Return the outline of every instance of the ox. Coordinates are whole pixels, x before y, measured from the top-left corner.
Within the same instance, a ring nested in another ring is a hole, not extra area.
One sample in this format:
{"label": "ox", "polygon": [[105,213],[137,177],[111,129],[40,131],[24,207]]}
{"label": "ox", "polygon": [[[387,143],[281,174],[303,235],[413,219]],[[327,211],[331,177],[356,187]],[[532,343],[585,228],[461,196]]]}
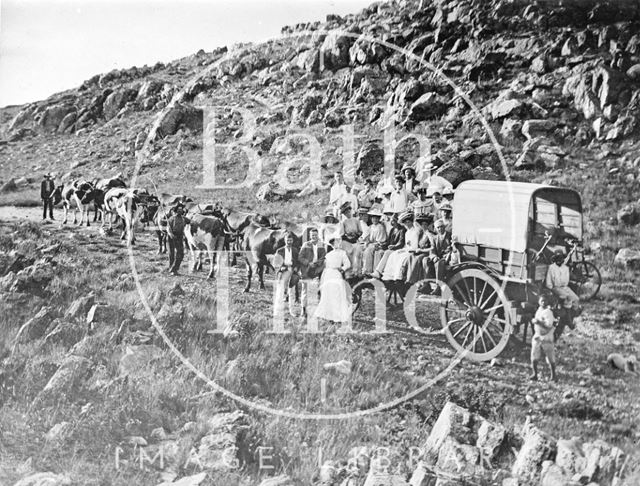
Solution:
{"label": "ox", "polygon": [[77,217],[78,210],[81,215],[79,224],[82,225],[86,218],[86,226],[90,226],[88,214],[90,206],[94,203],[95,190],[92,184],[87,181],[74,180],[74,181],[58,186],[54,191],[51,196],[54,205],[62,201],[64,213],[64,218],[61,224],[66,224],[68,217],[68,211],[73,208],[74,220],[74,224],[78,224]]}
{"label": "ox", "polygon": [[188,223],[185,227],[185,236],[191,252],[193,261],[192,271],[202,268],[202,253],[198,250],[203,247],[205,248],[210,260],[210,271],[207,278],[213,278],[222,252],[224,248],[225,234],[225,224],[220,218],[213,216],[207,216],[199,214],[193,214],[189,219]]}
{"label": "ox", "polygon": [[[285,235],[291,230],[298,229],[296,225],[288,227],[275,229],[259,225],[252,221],[243,231],[242,249],[244,250],[245,259],[247,267],[247,281],[243,292],[249,292],[253,273],[257,273],[259,281],[259,287],[261,290],[265,289],[263,276],[265,267],[274,269],[273,268],[267,257],[275,254],[276,249],[284,245]],[[294,235],[293,247],[300,248],[302,239],[296,232],[292,231]]]}
{"label": "ox", "polygon": [[143,223],[148,222],[150,217],[151,208],[155,205],[157,210],[157,198],[149,194],[146,190],[142,189],[113,188],[106,192],[104,201],[105,215],[109,214],[109,230],[112,230],[112,220],[111,215],[114,214],[122,220],[123,224],[123,230],[120,238],[124,240],[126,235],[128,244],[135,244],[135,224],[138,219]]}
{"label": "ox", "polygon": [[98,217],[99,212],[103,223],[104,221],[105,212],[104,207],[104,201],[106,193],[111,189],[116,188],[127,188],[125,181],[118,175],[110,178],[96,179],[92,182],[95,189],[94,202],[95,206],[94,217],[93,221],[96,222]]}

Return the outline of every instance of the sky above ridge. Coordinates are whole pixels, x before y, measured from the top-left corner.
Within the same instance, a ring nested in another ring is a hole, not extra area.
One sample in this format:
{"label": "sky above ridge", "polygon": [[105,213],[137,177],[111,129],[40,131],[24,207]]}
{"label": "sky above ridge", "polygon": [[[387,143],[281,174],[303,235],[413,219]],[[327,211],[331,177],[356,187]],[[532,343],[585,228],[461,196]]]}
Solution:
{"label": "sky above ridge", "polygon": [[93,75],[119,69],[165,62],[192,54],[201,49],[210,51],[217,47],[242,42],[265,40],[277,36],[282,26],[303,22],[323,20],[328,13],[343,15],[357,12],[373,0],[0,0],[0,107],[41,100],[57,92],[76,87]]}

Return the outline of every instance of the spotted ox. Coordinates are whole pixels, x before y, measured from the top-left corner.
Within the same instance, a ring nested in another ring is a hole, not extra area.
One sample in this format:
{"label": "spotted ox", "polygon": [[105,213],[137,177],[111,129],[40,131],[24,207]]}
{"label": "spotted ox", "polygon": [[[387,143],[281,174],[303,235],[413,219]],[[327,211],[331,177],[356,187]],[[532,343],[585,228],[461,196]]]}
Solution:
{"label": "spotted ox", "polygon": [[127,188],[125,181],[118,175],[110,178],[96,179],[93,182],[95,190],[94,203],[95,208],[93,221],[96,222],[99,214],[103,223],[104,221],[105,212],[104,207],[104,201],[106,193],[111,189],[116,188]]}
{"label": "spotted ox", "polygon": [[59,186],[55,189],[51,197],[54,204],[62,203],[64,214],[63,224],[67,224],[68,214],[69,210],[73,210],[74,219],[73,223],[78,225],[77,216],[78,211],[81,215],[79,223],[81,226],[86,218],[86,226],[90,226],[88,214],[91,205],[94,204],[95,192],[95,188],[90,182],[86,181],[75,180]]}
{"label": "spotted ox", "polygon": [[129,244],[135,244],[135,224],[138,220],[143,223],[149,221],[149,207],[153,205],[153,197],[146,190],[142,189],[113,188],[106,192],[104,204],[105,215],[109,214],[109,230],[112,230],[112,220],[111,215],[114,214],[122,220],[123,228],[121,239],[126,239]]}
{"label": "spotted ox", "polygon": [[225,224],[220,218],[213,216],[206,216],[199,214],[190,215],[189,223],[185,226],[185,235],[192,257],[193,264],[192,271],[202,268],[202,259],[203,253],[200,248],[205,249],[210,261],[210,270],[207,278],[213,278],[220,261],[221,255],[224,248],[225,234]]}

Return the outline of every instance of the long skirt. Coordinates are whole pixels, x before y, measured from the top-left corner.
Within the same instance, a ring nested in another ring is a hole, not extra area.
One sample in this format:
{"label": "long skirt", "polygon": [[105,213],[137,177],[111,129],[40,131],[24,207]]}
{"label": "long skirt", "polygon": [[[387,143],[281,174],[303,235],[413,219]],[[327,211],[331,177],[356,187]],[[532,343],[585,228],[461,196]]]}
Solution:
{"label": "long skirt", "polygon": [[322,274],[320,281],[320,300],[315,312],[315,317],[336,322],[347,322],[351,319],[352,311],[352,303],[347,284],[339,270],[334,268],[326,268]]}

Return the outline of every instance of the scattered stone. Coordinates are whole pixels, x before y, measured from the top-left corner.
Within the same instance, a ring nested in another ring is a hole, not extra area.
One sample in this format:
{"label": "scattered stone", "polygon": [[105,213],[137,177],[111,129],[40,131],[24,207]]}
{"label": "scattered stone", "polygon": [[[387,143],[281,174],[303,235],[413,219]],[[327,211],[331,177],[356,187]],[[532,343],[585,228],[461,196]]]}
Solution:
{"label": "scattered stone", "polygon": [[291,478],[287,475],[280,475],[275,477],[264,479],[258,486],[294,486],[295,484]]}
{"label": "scattered stone", "polygon": [[89,369],[92,363],[89,359],[83,357],[72,355],[68,355],[42,391],[38,395],[34,403],[38,403],[47,402],[60,399],[63,396],[73,396],[72,390],[80,383]]}
{"label": "scattered stone", "polygon": [[18,342],[31,340],[41,338],[46,332],[53,319],[53,308],[46,306],[40,309],[37,314],[27,321],[19,330],[14,341]]}
{"label": "scattered stone", "polygon": [[640,250],[633,249],[629,248],[624,248],[619,250],[614,259],[614,264],[621,267],[628,269],[640,269]]}
{"label": "scattered stone", "polygon": [[176,481],[172,482],[164,482],[157,485],[159,486],[197,486],[205,480],[207,473],[202,471],[201,473],[194,475],[182,478]]}
{"label": "scattered stone", "polygon": [[95,296],[92,292],[86,296],[81,297],[73,301],[72,303],[63,316],[68,319],[78,319],[83,317],[87,315],[90,310],[95,303]]}
{"label": "scattered stone", "polygon": [[14,486],[68,486],[72,484],[72,482],[70,478],[64,475],[60,475],[49,472],[43,472],[30,475],[15,483]]}
{"label": "scattered stone", "polygon": [[350,374],[352,369],[352,363],[347,360],[342,360],[337,362],[331,363],[327,363],[323,365],[324,370],[331,371],[335,371],[341,374],[346,375]]}
{"label": "scattered stone", "polygon": [[46,441],[52,443],[60,443],[64,441],[70,435],[72,426],[69,422],[60,422],[52,427],[45,436]]}
{"label": "scattered stone", "polygon": [[619,223],[631,226],[640,223],[640,210],[636,204],[628,204],[619,210],[617,214],[617,219]]}
{"label": "scattered stone", "polygon": [[613,353],[607,356],[607,364],[613,368],[627,372],[635,372],[636,366],[637,361],[635,356],[631,355],[627,357],[622,355],[618,353]]}
{"label": "scattered stone", "polygon": [[517,477],[520,477],[526,480],[534,480],[539,474],[539,470],[543,462],[552,457],[555,452],[555,443],[554,439],[527,421],[521,434],[524,441],[523,445],[517,455],[512,468],[512,474]]}

